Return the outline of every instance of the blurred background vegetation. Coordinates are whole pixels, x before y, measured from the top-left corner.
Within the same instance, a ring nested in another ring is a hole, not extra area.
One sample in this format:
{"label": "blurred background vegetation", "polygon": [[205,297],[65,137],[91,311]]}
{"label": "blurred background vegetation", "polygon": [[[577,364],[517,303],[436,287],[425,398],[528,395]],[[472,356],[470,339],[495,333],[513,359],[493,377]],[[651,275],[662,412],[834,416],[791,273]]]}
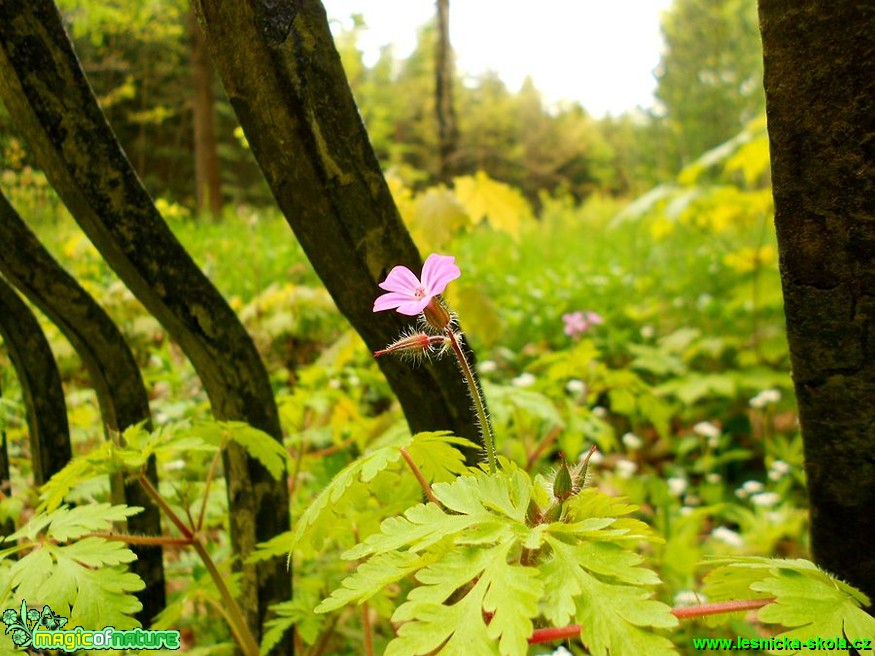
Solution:
{"label": "blurred background vegetation", "polygon": [[[358,46],[362,18],[335,36],[361,114],[398,206],[424,256],[435,250],[456,254],[464,276],[447,291],[474,348],[504,454],[544,471],[559,450],[574,459],[594,442],[602,455],[597,478],[602,485],[630,496],[669,541],[650,555],[668,585],[667,600],[698,587],[695,564],[704,553],[801,554],[807,545],[802,451],[790,378],[775,243],[759,39],[755,0],[676,0],[661,22],[666,46],[657,71],[656,108],[597,118],[577,104],[546,105],[532,80],[511,91],[495,73],[452,80],[458,139],[442,171],[435,89],[435,23],[420,27],[416,51],[401,60],[387,47],[370,67]],[[340,315],[278,212],[217,78],[202,59],[188,4],[179,0],[59,0],[75,46],[108,119],[166,220],[251,331],[268,366],[296,467],[292,484],[295,517],[342,466],[382,435],[403,429],[403,419],[370,355]],[[68,217],[0,106],[0,186],[52,251],[108,310],[135,348],[147,382],[157,425],[208,417],[205,393],[181,351],[119,281]],[[338,542],[321,554],[306,554],[294,573],[303,641],[316,641],[324,620],[307,613],[345,574],[336,556],[351,538],[331,537]],[[100,418],[81,365],[69,345],[47,324],[64,376],[74,438],[84,445],[100,438]],[[23,444],[26,427],[11,368],[0,350],[0,428]],[[221,630],[181,609],[172,621],[192,623],[203,636]],[[574,329],[562,316],[595,311],[604,322]],[[0,514],[16,518],[29,501],[6,498]],[[196,140],[196,114],[215,123]],[[214,164],[196,155],[199,148],[215,151]]]}

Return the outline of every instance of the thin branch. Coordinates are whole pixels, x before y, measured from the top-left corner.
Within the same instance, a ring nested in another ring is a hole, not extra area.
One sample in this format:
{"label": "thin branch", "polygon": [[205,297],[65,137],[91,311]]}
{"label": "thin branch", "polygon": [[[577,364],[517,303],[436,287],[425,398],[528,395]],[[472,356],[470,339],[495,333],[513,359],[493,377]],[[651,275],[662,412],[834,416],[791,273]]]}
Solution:
{"label": "thin branch", "polygon": [[188,540],[192,542],[194,534],[190,528],[186,526],[165,500],[158,492],[144,474],[141,474],[138,479],[140,483],[152,499]]}

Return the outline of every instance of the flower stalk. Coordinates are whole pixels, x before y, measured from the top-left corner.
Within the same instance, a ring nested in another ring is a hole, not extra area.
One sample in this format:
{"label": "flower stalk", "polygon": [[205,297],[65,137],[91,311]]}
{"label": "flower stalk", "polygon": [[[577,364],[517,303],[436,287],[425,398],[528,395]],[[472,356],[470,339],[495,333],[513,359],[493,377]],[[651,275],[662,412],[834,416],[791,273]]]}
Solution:
{"label": "flower stalk", "polygon": [[456,333],[449,326],[446,331],[474,403],[479,425],[487,456],[490,473],[495,473],[497,469],[496,462],[494,437],[490,422],[486,412],[485,405],[479,388],[474,377],[473,371],[461,347]]}

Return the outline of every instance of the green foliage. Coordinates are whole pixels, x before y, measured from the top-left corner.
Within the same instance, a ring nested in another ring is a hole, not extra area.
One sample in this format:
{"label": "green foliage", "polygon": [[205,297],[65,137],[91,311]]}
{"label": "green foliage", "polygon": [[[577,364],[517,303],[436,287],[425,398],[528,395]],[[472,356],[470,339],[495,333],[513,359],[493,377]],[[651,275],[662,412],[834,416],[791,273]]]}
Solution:
{"label": "green foliage", "polygon": [[814,636],[835,637],[845,635],[851,640],[864,639],[875,641],[875,619],[861,608],[871,605],[868,597],[852,586],[830,575],[806,560],[784,560],[755,557],[716,560],[717,567],[706,576],[705,592],[713,599],[765,598],[773,601],[756,613],[760,622],[774,624],[787,628],[778,636],[799,639],[804,642]]}
{"label": "green foliage", "polygon": [[536,620],[562,625],[573,617],[582,624],[582,638],[594,653],[635,653],[675,653],[666,639],[637,627],[671,627],[677,623],[666,605],[648,599],[659,579],[652,571],[641,568],[642,558],[627,547],[652,536],[644,523],[623,516],[635,509],[589,489],[568,503],[561,521],[531,522],[531,516],[545,516],[548,509],[537,506],[533,482],[526,473],[506,463],[503,471],[493,475],[477,472],[431,486],[439,505],[433,503],[411,507],[400,517],[384,519],[379,531],[342,555],[346,560],[365,560],[315,612],[332,612],[347,604],[364,602],[387,586],[411,575],[419,582],[393,614],[393,622],[404,622],[386,654],[428,654],[440,647],[439,653],[524,654]]}
{"label": "green foliage", "polygon": [[[15,545],[0,552],[0,564],[7,572],[9,582],[0,601],[0,606],[7,607],[17,599],[26,599],[32,605],[48,605],[59,615],[69,618],[71,627],[101,628],[108,625],[122,630],[140,625],[132,616],[143,607],[133,594],[144,587],[142,579],[126,571],[125,565],[135,560],[135,555],[123,543],[93,536],[86,537],[88,533],[109,531],[113,524],[139,512],[139,508],[98,503],[74,508],[62,506],[52,511],[37,514],[20,530],[4,539],[4,543],[19,541]],[[13,554],[19,554],[18,560],[9,560]]]}

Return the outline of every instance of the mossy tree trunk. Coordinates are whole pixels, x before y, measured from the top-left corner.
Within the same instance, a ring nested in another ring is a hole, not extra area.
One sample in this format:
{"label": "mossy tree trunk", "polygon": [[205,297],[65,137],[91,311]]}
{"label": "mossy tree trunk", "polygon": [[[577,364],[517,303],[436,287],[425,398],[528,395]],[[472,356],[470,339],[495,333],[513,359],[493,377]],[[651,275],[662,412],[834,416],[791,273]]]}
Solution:
{"label": "mossy tree trunk", "polygon": [[819,565],[857,586],[875,600],[875,340],[875,4],[853,0],[759,0],[765,69],[765,84],[777,228],[788,337],[804,444],[811,513],[812,554]]}
{"label": "mossy tree trunk", "polygon": [[[5,0],[0,3],[0,97],[50,182],[81,227],[122,280],[181,346],[199,374],[217,420],[242,420],[281,440],[279,418],[269,379],[252,341],[235,314],[168,229],[118,143],[89,86],[63,26],[57,9],[51,0]],[[263,466],[233,443],[226,451],[224,461],[230,512],[231,540],[242,571],[241,604],[254,635],[259,638],[269,605],[290,598],[290,576],[283,558],[277,558],[254,565],[244,563],[256,544],[290,529],[287,482],[274,480]]]}
{"label": "mossy tree trunk", "polygon": [[[356,107],[331,34],[323,5],[317,0],[194,0],[210,53],[253,152],[284,215],[338,307],[372,350],[381,349],[411,322],[394,313],[373,314],[373,300],[380,292],[377,286],[393,265],[403,264],[418,272],[423,260],[402,223]],[[378,362],[400,402],[413,431],[445,429],[476,440],[478,433],[465,386],[450,358],[412,370],[409,365],[392,358],[381,358]]]}
{"label": "mossy tree trunk", "polygon": [[453,94],[454,67],[453,56],[449,33],[449,17],[450,7],[449,0],[436,0],[437,12],[437,39],[435,56],[435,90],[436,108],[439,132],[438,136],[439,150],[440,180],[449,185],[453,179],[454,159],[458,141],[458,132]]}

